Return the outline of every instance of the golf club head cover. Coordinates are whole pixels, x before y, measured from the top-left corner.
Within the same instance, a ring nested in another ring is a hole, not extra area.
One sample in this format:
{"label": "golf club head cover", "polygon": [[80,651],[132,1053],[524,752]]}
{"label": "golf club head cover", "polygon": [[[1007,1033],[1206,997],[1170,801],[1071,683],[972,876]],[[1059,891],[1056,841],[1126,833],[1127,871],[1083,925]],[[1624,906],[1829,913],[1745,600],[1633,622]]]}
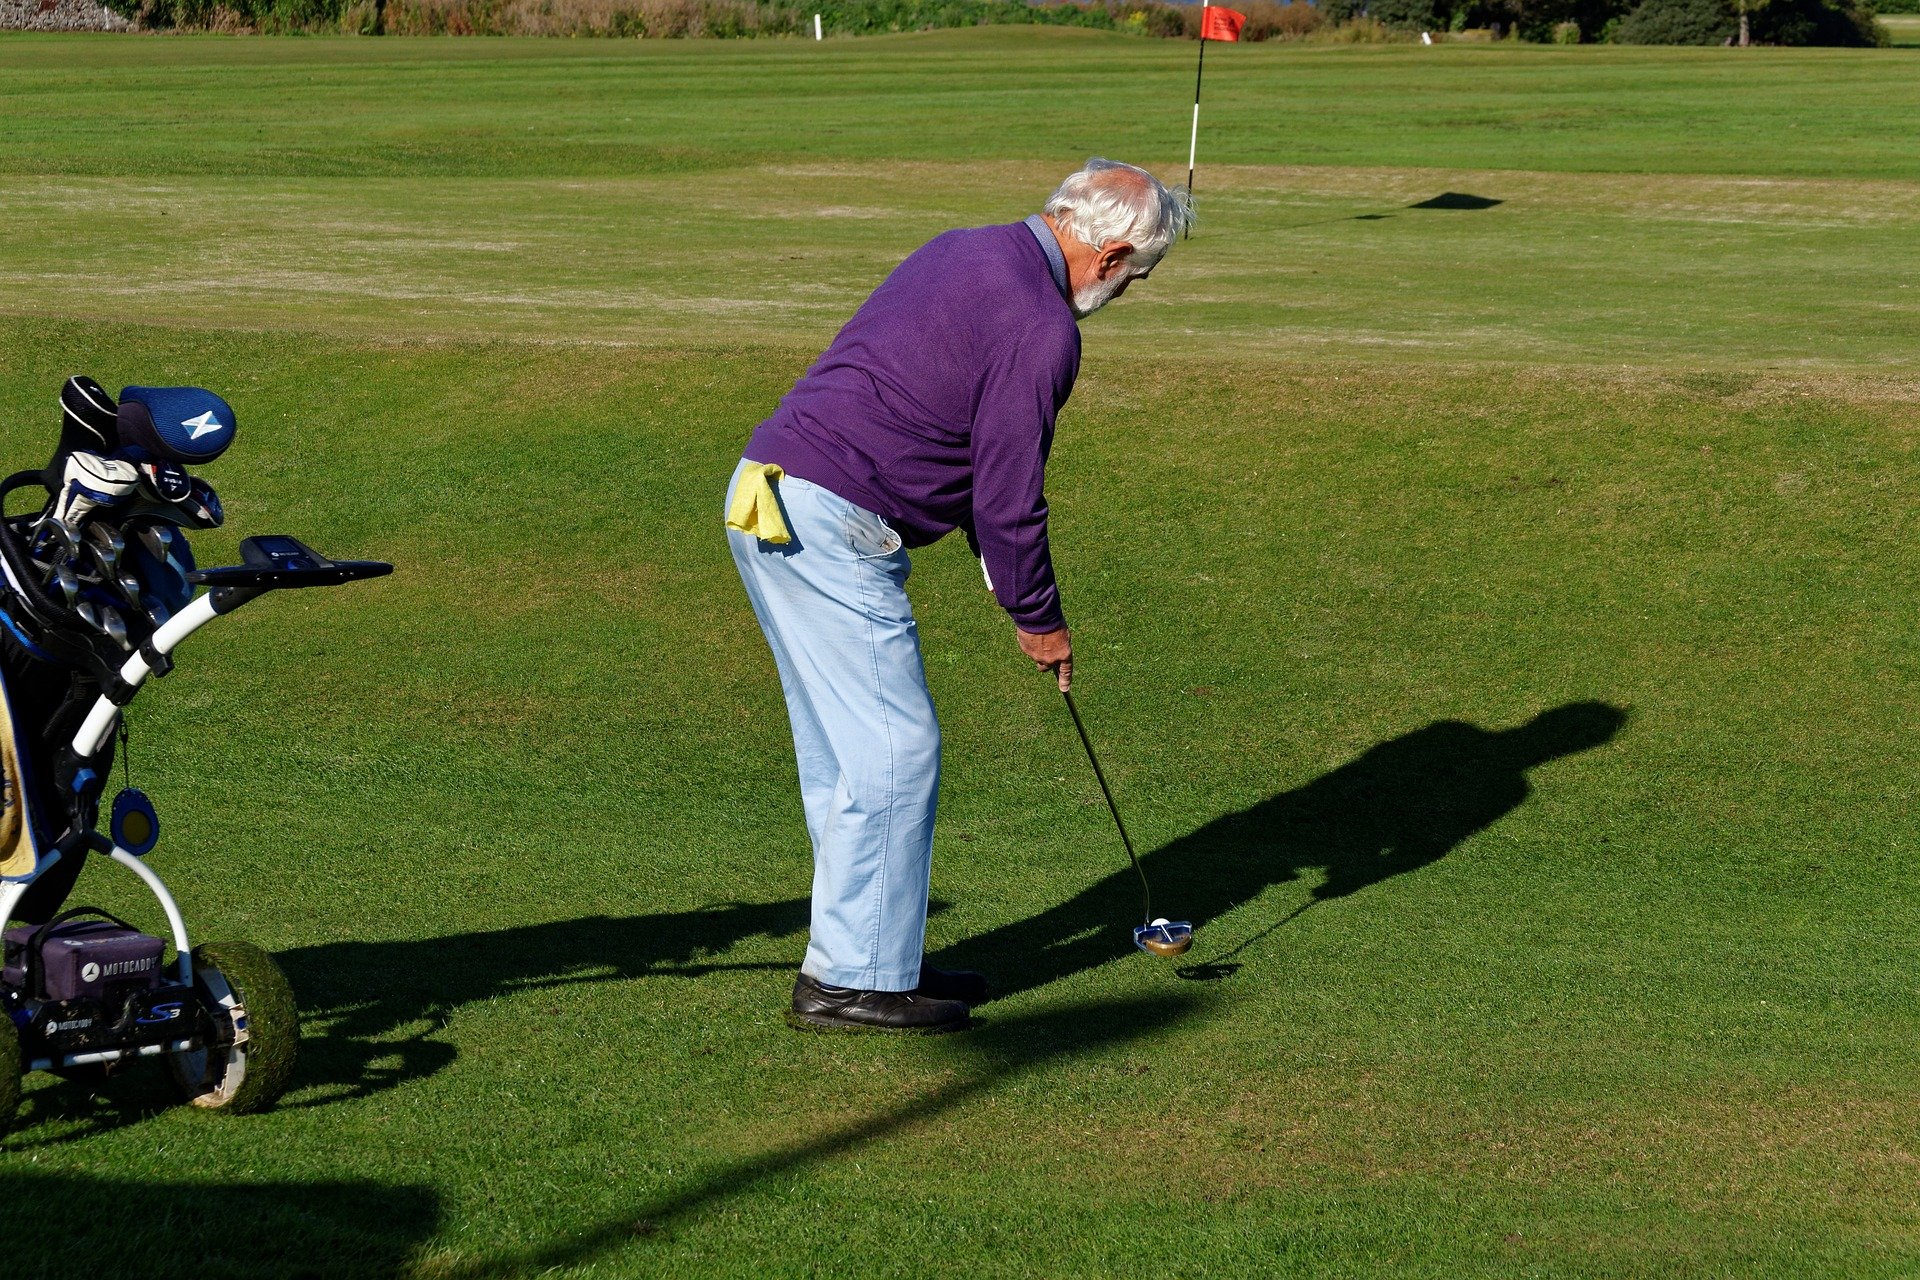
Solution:
{"label": "golf club head cover", "polygon": [[216,491],[200,476],[189,476],[188,494],[177,502],[160,501],[142,492],[137,494],[128,505],[123,518],[123,527],[133,527],[153,521],[160,521],[172,526],[201,530],[219,527],[224,521],[224,510]]}
{"label": "golf club head cover", "polygon": [[84,451],[70,454],[66,461],[61,487],[55,499],[52,516],[77,531],[84,520],[99,509],[116,506],[134,490],[139,480],[139,469],[132,463]]}
{"label": "golf club head cover", "polygon": [[212,462],[232,444],[237,424],[235,413],[223,398],[207,390],[190,387],[153,387],[129,386],[122,389],[117,415],[117,428],[121,445],[130,454],[137,451],[148,457],[196,465]]}
{"label": "golf club head cover", "polygon": [[174,507],[186,517],[184,523],[189,527],[199,529],[216,528],[224,523],[224,509],[216,491],[202,477],[194,476],[188,497]]}
{"label": "golf club head cover", "polygon": [[99,383],[83,374],[68,378],[61,390],[62,425],[60,450],[63,455],[79,451],[88,451],[103,454],[109,453],[118,446],[117,404]]}

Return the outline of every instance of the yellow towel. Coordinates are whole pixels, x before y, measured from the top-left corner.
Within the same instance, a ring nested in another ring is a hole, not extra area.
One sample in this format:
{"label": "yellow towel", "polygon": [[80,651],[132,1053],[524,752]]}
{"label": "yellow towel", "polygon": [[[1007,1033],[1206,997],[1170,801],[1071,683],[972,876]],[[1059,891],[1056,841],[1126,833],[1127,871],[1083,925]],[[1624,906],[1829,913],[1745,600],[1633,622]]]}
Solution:
{"label": "yellow towel", "polygon": [[740,472],[726,520],[727,527],[749,534],[772,545],[784,545],[792,540],[772,484],[784,476],[782,468],[775,464],[750,463]]}

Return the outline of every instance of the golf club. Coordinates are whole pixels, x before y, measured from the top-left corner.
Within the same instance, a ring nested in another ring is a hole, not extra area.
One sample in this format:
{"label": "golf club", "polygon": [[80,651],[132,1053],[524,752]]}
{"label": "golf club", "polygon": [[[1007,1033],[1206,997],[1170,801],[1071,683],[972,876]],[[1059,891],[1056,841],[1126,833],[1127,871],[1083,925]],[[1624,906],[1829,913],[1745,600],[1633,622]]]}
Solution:
{"label": "golf club", "polygon": [[103,539],[95,535],[101,526],[90,527],[84,545],[86,564],[90,571],[87,576],[95,578],[102,585],[112,587],[119,572],[123,546],[116,546],[117,535],[111,540]]}
{"label": "golf club", "polygon": [[127,626],[121,613],[110,605],[99,608],[100,630],[117,645],[124,650],[132,651],[132,644]]}
{"label": "golf club", "polygon": [[69,609],[73,608],[79,600],[80,586],[78,580],[70,567],[63,563],[57,563],[47,585],[57,594],[57,598]]}
{"label": "golf club", "polygon": [[76,572],[83,581],[97,585],[105,584],[111,580],[112,566],[107,563],[107,554],[104,549],[88,541],[82,548],[84,554],[76,555],[72,563]]}
{"label": "golf club", "polygon": [[1156,956],[1169,957],[1185,954],[1192,945],[1193,927],[1190,922],[1169,920],[1153,915],[1150,888],[1075,702],[1070,692],[1063,689],[1062,694],[1133,868],[1141,883],[1143,898],[1143,924],[1133,930],[1134,945]]}
{"label": "golf club", "polygon": [[79,549],[78,538],[72,527],[63,520],[49,517],[41,522],[36,530],[31,554],[37,560],[43,561],[47,567],[47,577],[49,581],[57,568],[69,564]]}
{"label": "golf club", "polygon": [[119,530],[110,525],[96,522],[87,528],[87,549],[99,568],[100,584],[116,592],[122,600],[136,610],[140,609],[140,587],[138,581],[127,573],[124,561],[125,541]]}
{"label": "golf club", "polygon": [[141,595],[142,589],[139,579],[134,575],[123,570],[113,581],[113,585],[123,600],[136,612],[143,610]]}
{"label": "golf club", "polygon": [[163,562],[167,560],[180,536],[172,527],[160,524],[142,524],[137,531],[137,536],[155,559]]}
{"label": "golf club", "polygon": [[118,529],[111,525],[99,522],[88,525],[87,534],[88,541],[95,547],[103,565],[110,576],[118,572],[121,560],[125,551],[125,541]]}

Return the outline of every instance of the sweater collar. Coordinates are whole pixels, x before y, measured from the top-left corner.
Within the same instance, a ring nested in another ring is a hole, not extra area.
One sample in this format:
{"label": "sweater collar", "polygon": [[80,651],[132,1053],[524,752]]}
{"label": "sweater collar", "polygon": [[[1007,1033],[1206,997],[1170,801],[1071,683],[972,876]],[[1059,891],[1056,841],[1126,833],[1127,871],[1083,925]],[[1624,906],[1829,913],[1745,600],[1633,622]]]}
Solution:
{"label": "sweater collar", "polygon": [[1041,215],[1035,214],[1024,219],[1024,224],[1034,236],[1046,256],[1054,283],[1063,297],[1070,300],[1067,264],[1055,234]]}

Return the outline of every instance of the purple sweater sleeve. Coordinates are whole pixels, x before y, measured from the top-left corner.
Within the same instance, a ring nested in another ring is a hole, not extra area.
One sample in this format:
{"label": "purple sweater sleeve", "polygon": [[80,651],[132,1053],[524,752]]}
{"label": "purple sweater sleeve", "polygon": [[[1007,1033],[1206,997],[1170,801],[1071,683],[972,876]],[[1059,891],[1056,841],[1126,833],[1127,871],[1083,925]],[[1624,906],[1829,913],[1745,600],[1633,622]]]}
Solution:
{"label": "purple sweater sleeve", "polygon": [[974,478],[972,532],[997,600],[1020,629],[1044,633],[1065,626],[1048,545],[1048,510],[1044,494],[1044,473],[1059,408],[1066,402],[1077,373],[1079,354],[1078,330],[1037,325],[1007,344],[997,355],[983,382],[971,432],[971,455]]}

